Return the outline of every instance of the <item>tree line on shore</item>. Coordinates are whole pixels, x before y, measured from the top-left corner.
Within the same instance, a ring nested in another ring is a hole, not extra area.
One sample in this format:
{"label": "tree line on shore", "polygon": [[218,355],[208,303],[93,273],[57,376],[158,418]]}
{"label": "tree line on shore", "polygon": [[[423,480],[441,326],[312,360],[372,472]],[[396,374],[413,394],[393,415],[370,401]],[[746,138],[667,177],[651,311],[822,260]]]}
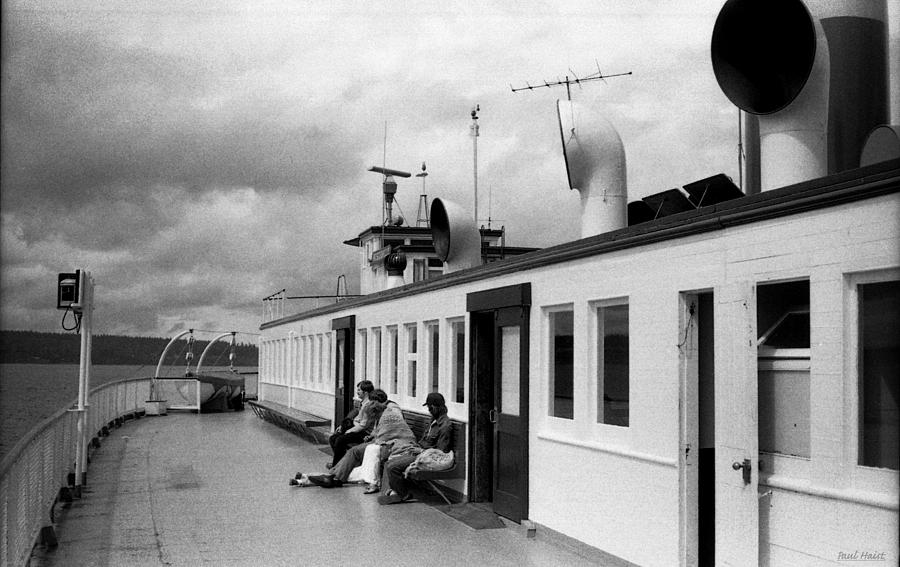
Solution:
{"label": "tree line on shore", "polygon": [[[73,333],[57,333],[2,330],[0,334],[0,363],[9,364],[77,364],[80,360],[80,335]],[[137,365],[156,364],[170,338],[140,337],[101,334],[92,336],[92,364],[127,365]],[[216,343],[207,355],[203,366],[228,366],[231,347],[230,338]],[[235,347],[235,366],[258,366],[258,349],[256,345],[238,342]],[[175,344],[167,356],[166,364],[175,363],[178,355],[182,364],[185,360],[186,340],[182,340]],[[195,340],[193,347],[194,365],[210,341]]]}

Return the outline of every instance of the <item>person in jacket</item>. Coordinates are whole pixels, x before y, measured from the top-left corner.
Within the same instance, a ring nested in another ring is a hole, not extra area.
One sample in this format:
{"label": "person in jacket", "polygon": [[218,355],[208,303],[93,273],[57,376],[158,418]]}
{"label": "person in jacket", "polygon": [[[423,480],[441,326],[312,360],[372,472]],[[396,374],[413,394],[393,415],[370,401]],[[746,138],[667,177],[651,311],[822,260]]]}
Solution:
{"label": "person in jacket", "polygon": [[430,448],[436,448],[445,453],[451,449],[452,437],[452,427],[443,395],[436,392],[428,393],[425,404],[433,420],[422,439],[413,448],[395,448],[385,466],[384,476],[387,480],[389,488],[385,493],[378,498],[379,504],[393,504],[407,501],[410,497],[410,482],[404,474],[408,466],[414,462],[419,453]]}

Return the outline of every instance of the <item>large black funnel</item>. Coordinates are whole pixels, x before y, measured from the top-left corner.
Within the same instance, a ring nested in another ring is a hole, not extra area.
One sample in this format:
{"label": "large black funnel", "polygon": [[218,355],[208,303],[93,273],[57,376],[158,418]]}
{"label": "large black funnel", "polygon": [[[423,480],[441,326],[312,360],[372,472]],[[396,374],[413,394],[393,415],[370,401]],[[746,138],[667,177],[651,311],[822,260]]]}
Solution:
{"label": "large black funnel", "polygon": [[810,74],[816,54],[816,28],[810,13],[801,0],[728,0],[718,15],[712,35],[711,52],[714,73],[724,94],[739,108],[753,114],[771,114],[788,106],[802,90]]}

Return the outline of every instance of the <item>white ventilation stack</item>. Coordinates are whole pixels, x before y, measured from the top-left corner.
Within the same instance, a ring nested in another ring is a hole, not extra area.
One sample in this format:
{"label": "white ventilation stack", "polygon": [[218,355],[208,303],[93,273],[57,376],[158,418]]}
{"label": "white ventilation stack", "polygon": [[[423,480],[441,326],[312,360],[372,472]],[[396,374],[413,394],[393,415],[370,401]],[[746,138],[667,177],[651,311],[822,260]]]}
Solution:
{"label": "white ventilation stack", "polygon": [[557,104],[561,138],[570,189],[577,189],[580,193],[582,209],[581,218],[581,234],[583,238],[627,227],[627,200],[625,151],[619,135],[611,123],[598,113],[590,110],[575,102],[559,100]]}
{"label": "white ventilation stack", "polygon": [[[887,13],[885,0],[745,0],[728,0],[719,13],[712,36],[711,53],[713,68],[722,91],[739,108],[758,117],[759,127],[758,139],[745,141],[749,144],[759,143],[761,190],[768,190],[859,167],[862,148],[868,135],[875,127],[888,121],[888,60]],[[755,187],[746,187],[747,194],[755,192]]]}
{"label": "white ventilation stack", "polygon": [[481,236],[472,214],[455,203],[439,198],[434,198],[431,203],[430,212],[431,229],[435,251],[444,264],[444,274],[481,265]]}

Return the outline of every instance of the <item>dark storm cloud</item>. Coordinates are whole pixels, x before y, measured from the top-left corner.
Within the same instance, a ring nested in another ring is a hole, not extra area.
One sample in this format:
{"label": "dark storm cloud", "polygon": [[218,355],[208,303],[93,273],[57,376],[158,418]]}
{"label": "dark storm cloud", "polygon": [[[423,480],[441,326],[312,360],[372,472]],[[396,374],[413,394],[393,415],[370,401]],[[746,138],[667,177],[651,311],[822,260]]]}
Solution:
{"label": "dark storm cloud", "polygon": [[211,186],[252,186],[261,190],[290,186],[302,191],[308,179],[315,177],[321,184],[335,184],[343,181],[335,164],[360,161],[343,133],[308,118],[317,111],[300,100],[266,93],[266,84],[248,85],[239,68],[205,65],[206,60],[151,52],[141,47],[122,47],[93,36],[10,25],[4,44],[3,114],[4,118],[3,173],[4,207],[40,206],[116,200],[126,188],[134,194],[150,190],[154,184],[181,185],[202,190]]}
{"label": "dark storm cloud", "polygon": [[[706,87],[676,85],[696,79],[706,55],[710,9],[702,6],[703,18],[682,18],[688,7],[714,3],[702,0],[664,9],[650,1],[529,5],[483,2],[476,6],[424,5],[412,11],[393,4],[345,7],[331,3],[205,3],[66,0],[4,2],[2,108],[2,252],[0,328],[58,330],[59,314],[54,309],[56,273],[81,267],[95,274],[98,332],[163,335],[185,326],[254,330],[261,320],[261,298],[283,288],[296,295],[333,293],[338,275],[346,274],[352,293],[358,280],[358,251],[340,243],[380,220],[380,179],[365,169],[374,163],[411,171],[428,162],[428,193],[471,206],[473,149],[468,111],[478,102],[483,107],[478,156],[481,217],[493,205],[493,219],[506,226],[509,245],[548,246],[577,236],[578,194],[567,189],[554,103],[565,91],[509,92],[508,83],[550,77],[572,65],[586,73],[597,54],[606,71],[635,70],[635,78],[579,89],[573,96],[610,117],[628,147],[629,187],[657,189],[699,177],[687,155],[701,155],[696,146],[727,142]],[[415,217],[420,179],[401,180],[396,202],[410,221]],[[703,99],[685,108],[674,104],[687,91]],[[703,155],[705,163],[722,162],[720,155]]]}

